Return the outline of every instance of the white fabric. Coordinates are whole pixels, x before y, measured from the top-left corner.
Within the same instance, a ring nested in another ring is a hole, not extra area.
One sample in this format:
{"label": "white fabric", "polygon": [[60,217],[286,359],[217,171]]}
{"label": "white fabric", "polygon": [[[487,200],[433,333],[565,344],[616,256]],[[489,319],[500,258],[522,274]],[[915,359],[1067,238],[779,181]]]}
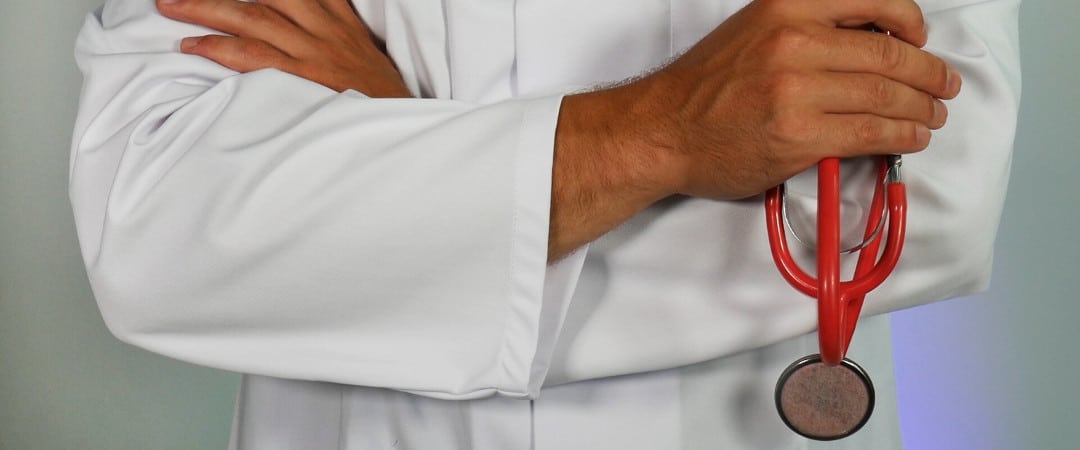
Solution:
{"label": "white fabric", "polygon": [[[639,74],[678,54],[746,3],[738,0],[358,0],[354,4],[386,45],[412,91],[428,99],[370,99],[356,92],[339,93],[273,69],[238,75],[209,61],[176,52],[178,39],[208,31],[162,18],[149,0],[113,0],[87,18],[75,51],[85,82],[73,142],[70,194],[89,277],[105,321],[119,339],[177,359],[245,373],[232,445],[242,448],[576,449],[817,448],[783,430],[771,409],[772,382],[785,364],[815,349],[813,338],[790,339],[813,330],[815,306],[782,282],[769,258],[760,201],[720,202],[680,198],[664,201],[555,266],[545,266],[554,127],[562,94]],[[866,303],[870,315],[973,292],[987,284],[992,246],[1006,185],[1020,87],[1015,24],[1019,0],[927,0],[922,2],[931,30],[930,48],[964,73],[965,91],[950,106],[950,124],[935,134],[931,149],[903,161],[910,202],[908,241],[898,271]],[[885,317],[861,325],[855,342],[879,386],[879,407],[871,424],[856,437],[831,446],[899,447]],[[794,181],[799,204],[812,205],[811,173]],[[851,180],[846,199],[851,205],[868,181]]]}

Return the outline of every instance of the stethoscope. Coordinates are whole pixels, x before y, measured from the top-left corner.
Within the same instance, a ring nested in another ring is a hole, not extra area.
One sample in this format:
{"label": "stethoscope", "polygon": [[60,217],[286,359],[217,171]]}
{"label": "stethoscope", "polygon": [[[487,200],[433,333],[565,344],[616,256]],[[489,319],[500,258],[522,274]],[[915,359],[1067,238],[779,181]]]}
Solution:
{"label": "stethoscope", "polygon": [[[906,217],[906,190],[900,178],[901,157],[897,155],[879,156],[878,179],[870,206],[863,243],[843,250],[840,241],[840,163],[838,158],[826,158],[818,163],[817,278],[813,278],[798,266],[789,251],[785,228],[790,228],[784,204],[785,188],[783,184],[769,190],[765,197],[766,221],[772,255],[781,274],[796,290],[818,300],[818,332],[820,353],[799,359],[784,371],[777,382],[775,400],[780,417],[789,428],[806,437],[819,440],[841,439],[858,431],[869,419],[874,407],[874,388],[866,371],[845,356],[856,326],[865,295],[883,282],[895,267],[903,246]],[[855,252],[859,254],[854,276],[850,281],[840,281],[840,254]],[[883,234],[887,204],[888,226]],[[885,249],[880,248],[884,235]]]}

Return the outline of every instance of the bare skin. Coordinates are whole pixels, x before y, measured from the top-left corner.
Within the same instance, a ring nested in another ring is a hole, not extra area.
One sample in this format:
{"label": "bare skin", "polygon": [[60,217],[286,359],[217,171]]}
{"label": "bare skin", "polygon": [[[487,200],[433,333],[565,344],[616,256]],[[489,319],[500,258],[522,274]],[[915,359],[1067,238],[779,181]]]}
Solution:
{"label": "bare skin", "polygon": [[[828,157],[850,157],[890,153],[913,153],[927,148],[931,130],[944,126],[948,112],[942,100],[954,98],[960,91],[960,76],[942,60],[920,49],[927,39],[921,11],[912,0],[835,0],[816,2],[756,0],[724,23],[674,62],[646,77],[621,86],[565,97],[556,134],[548,259],[554,261],[612,229],[657,201],[676,194],[723,200],[754,196]],[[271,66],[338,90],[353,89],[377,98],[410,96],[393,64],[345,0],[259,0],[256,4],[224,0],[158,0],[158,8],[166,17],[207,26],[233,35],[187,38],[181,44],[182,52],[203,56],[242,73]],[[850,29],[870,23],[891,31],[893,37]]]}
{"label": "bare skin", "polygon": [[181,41],[180,48],[182,52],[206,57],[224,66],[242,73],[267,68],[275,68],[311,80],[338,91],[352,89],[375,97],[402,98],[411,96],[399,73],[367,27],[346,0],[263,0],[253,3],[230,0],[158,0],[158,8],[162,14],[172,19],[202,25],[231,35],[213,35],[189,37]]}

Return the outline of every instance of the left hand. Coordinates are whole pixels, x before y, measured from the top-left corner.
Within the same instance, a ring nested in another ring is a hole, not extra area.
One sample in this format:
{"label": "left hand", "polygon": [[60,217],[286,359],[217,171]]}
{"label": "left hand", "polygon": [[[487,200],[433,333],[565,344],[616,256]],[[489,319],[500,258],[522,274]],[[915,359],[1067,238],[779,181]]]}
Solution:
{"label": "left hand", "polygon": [[254,3],[231,0],[157,0],[157,7],[164,16],[176,20],[205,26],[231,35],[211,35],[184,38],[179,49],[184,53],[205,57],[233,70],[243,73],[266,68],[275,68],[318,83],[338,91],[352,89],[374,97],[412,97],[391,60],[384,52],[360,17],[356,14],[347,0],[258,0]]}

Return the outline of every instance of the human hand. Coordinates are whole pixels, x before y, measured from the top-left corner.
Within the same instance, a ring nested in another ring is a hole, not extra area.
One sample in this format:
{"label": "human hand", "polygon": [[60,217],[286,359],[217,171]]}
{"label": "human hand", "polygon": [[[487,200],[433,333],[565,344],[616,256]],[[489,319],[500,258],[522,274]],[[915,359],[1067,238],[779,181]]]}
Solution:
{"label": "human hand", "polygon": [[[943,100],[957,96],[961,78],[944,61],[920,49],[927,39],[921,9],[911,0],[834,0],[814,3],[785,0],[757,0],[729,19],[673,63],[647,77],[607,93],[622,96],[614,133],[637,139],[636,146],[662,148],[651,155],[661,161],[673,161],[674,169],[659,175],[670,192],[717,199],[735,199],[755,195],[787,179],[824,158],[914,152],[927,148],[931,131],[944,125],[947,114]],[[870,23],[891,32],[892,36],[853,29]]]}
{"label": "human hand", "polygon": [[202,56],[241,73],[267,68],[275,68],[318,83],[338,91],[352,89],[374,97],[412,97],[392,62],[376,43],[373,36],[347,0],[259,0],[255,3],[232,0],[157,0],[157,7],[164,16],[181,21],[205,26],[231,35],[212,35],[184,38],[179,49],[185,53]]}

